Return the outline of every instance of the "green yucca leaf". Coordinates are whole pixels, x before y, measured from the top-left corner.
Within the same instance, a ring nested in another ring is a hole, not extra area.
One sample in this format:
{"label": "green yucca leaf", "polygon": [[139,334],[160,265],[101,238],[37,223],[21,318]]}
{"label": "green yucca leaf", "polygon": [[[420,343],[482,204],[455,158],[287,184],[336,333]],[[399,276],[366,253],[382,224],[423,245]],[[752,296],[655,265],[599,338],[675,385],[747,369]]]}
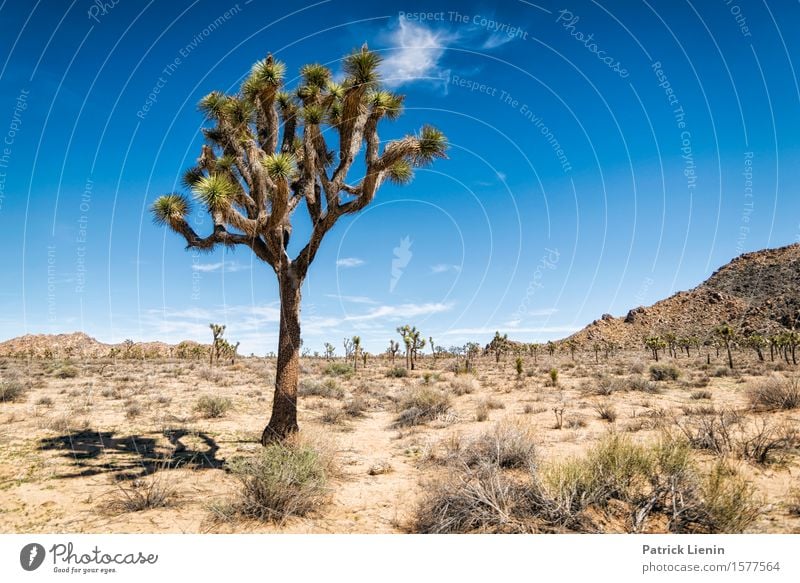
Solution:
{"label": "green yucca leaf", "polygon": [[326,67],[317,63],[304,65],[300,71],[306,85],[314,86],[321,89],[326,87],[331,78],[331,71]]}
{"label": "green yucca leaf", "polygon": [[368,102],[374,110],[378,111],[388,118],[393,120],[398,118],[402,112],[402,108],[404,100],[404,96],[391,93],[391,92],[383,90],[371,93],[368,97]]}
{"label": "green yucca leaf", "polygon": [[223,171],[229,171],[233,169],[235,164],[235,158],[229,155],[225,155],[217,159],[215,163],[215,169]]}
{"label": "green yucca leaf", "polygon": [[184,173],[181,181],[184,186],[188,188],[192,188],[198,181],[204,177],[204,171],[197,167],[188,168]]}
{"label": "green yucca leaf", "polygon": [[285,64],[279,61],[274,61],[271,56],[266,59],[258,61],[253,65],[251,73],[252,77],[263,83],[274,86],[278,86],[282,83],[286,68]]}
{"label": "green yucca leaf", "polygon": [[262,163],[267,172],[271,178],[289,180],[294,177],[296,170],[296,164],[294,156],[287,153],[282,152],[265,156]]}
{"label": "green yucca leaf", "polygon": [[314,105],[310,105],[303,108],[303,117],[306,123],[311,124],[318,124],[322,122],[324,118],[325,112],[323,108],[319,106]]}
{"label": "green yucca leaf", "polygon": [[250,122],[252,119],[254,111],[251,103],[244,99],[229,98],[222,107],[222,116],[234,126],[240,126]]}
{"label": "green yucca leaf", "polygon": [[229,96],[220,91],[212,91],[201,99],[198,104],[198,109],[205,114],[208,119],[217,119],[222,116],[226,102],[231,98]]}
{"label": "green yucca leaf", "polygon": [[341,99],[344,95],[344,88],[342,84],[331,81],[327,83],[327,89],[328,93],[336,99]]}
{"label": "green yucca leaf", "polygon": [[370,51],[365,47],[350,54],[344,59],[343,68],[346,75],[354,84],[361,85],[370,85],[376,83],[379,79],[378,67],[382,59],[377,53]]}
{"label": "green yucca leaf", "polygon": [[236,187],[228,178],[221,174],[215,173],[200,180],[192,189],[197,199],[204,203],[208,209],[213,210],[219,209],[227,205],[236,192]]}
{"label": "green yucca leaf", "polygon": [[186,197],[177,193],[171,193],[159,197],[153,204],[151,208],[153,215],[154,222],[159,225],[171,225],[174,221],[182,219],[190,212],[190,204]]}
{"label": "green yucca leaf", "polygon": [[412,165],[407,159],[401,159],[394,163],[387,171],[387,176],[390,181],[398,185],[405,185],[409,183],[413,180],[414,174]]}
{"label": "green yucca leaf", "polygon": [[296,107],[295,102],[291,95],[287,92],[278,92],[276,95],[276,101],[279,107],[285,111],[290,110]]}
{"label": "green yucca leaf", "polygon": [[446,136],[438,129],[430,125],[422,126],[420,133],[417,137],[419,149],[415,156],[415,161],[418,165],[431,163],[436,158],[446,158],[446,151],[448,146]]}

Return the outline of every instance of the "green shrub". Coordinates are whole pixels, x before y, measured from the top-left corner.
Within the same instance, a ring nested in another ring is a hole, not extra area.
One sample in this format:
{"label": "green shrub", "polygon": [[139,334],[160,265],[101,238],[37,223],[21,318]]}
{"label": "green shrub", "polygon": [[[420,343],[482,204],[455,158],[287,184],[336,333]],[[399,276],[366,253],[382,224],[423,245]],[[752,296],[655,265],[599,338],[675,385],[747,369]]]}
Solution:
{"label": "green shrub", "polygon": [[332,376],[343,376],[348,377],[354,375],[354,370],[351,364],[341,362],[330,362],[324,370],[324,374]]}
{"label": "green shrub", "polygon": [[390,378],[403,378],[408,376],[408,371],[405,367],[395,366],[387,371],[386,376]]}
{"label": "green shrub", "polygon": [[195,411],[196,411],[206,418],[219,418],[224,416],[232,407],[232,402],[230,398],[218,396],[206,395],[199,398],[195,406]]}
{"label": "green shrub", "polygon": [[235,511],[241,515],[266,521],[283,521],[290,516],[304,516],[317,509],[325,503],[329,496],[328,481],[334,464],[328,453],[299,440],[269,444],[252,457],[233,458],[228,465],[231,474],[239,480],[242,488],[239,497],[233,504]]}
{"label": "green shrub", "polygon": [[650,367],[650,375],[652,380],[656,381],[677,380],[680,376],[680,370],[672,364],[655,364]]}
{"label": "green shrub", "polygon": [[79,375],[79,371],[75,366],[69,365],[65,365],[60,367],[54,372],[54,376],[61,379],[75,378]]}

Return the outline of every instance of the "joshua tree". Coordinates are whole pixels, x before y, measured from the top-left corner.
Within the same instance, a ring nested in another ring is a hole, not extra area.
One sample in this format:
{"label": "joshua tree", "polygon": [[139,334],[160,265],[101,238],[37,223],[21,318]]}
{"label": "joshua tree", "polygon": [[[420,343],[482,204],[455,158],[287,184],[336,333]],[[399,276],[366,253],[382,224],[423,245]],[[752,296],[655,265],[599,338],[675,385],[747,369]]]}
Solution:
{"label": "joshua tree", "polygon": [[361,341],[360,336],[353,336],[351,341],[353,349],[353,358],[354,370],[357,370],[360,351],[361,349]]}
{"label": "joshua tree", "polygon": [[215,359],[218,363],[222,347],[222,336],[224,333],[226,326],[212,323],[209,326],[212,332],[213,340],[212,346],[210,352],[210,366],[213,366]]}
{"label": "joshua tree", "polygon": [[[281,307],[275,387],[271,417],[262,435],[262,444],[284,438],[297,431],[297,391],[299,371],[301,287],[324,238],[341,217],[357,213],[371,203],[384,180],[406,185],[413,177],[413,169],[445,157],[446,137],[435,127],[424,125],[418,134],[386,142],[383,148],[377,131],[381,120],[398,118],[404,98],[381,89],[378,72],[380,57],[365,46],[343,59],[344,80],[336,84],[329,69],[317,63],[303,66],[298,87],[291,93],[281,91],[286,66],[271,56],[255,63],[236,95],[215,91],[201,99],[199,106],[212,126],[203,130],[206,141],[195,166],[187,171],[183,180],[211,217],[214,230],[204,238],[189,225],[190,200],[177,193],[161,196],[152,207],[155,221],[183,236],[188,247],[209,251],[219,246],[246,246],[276,273]],[[311,227],[308,239],[292,259],[289,248],[294,212],[305,207]],[[346,181],[364,145],[364,158],[353,172],[362,178],[356,183]]]}
{"label": "joshua tree", "polygon": [[666,343],[658,336],[652,336],[645,338],[644,343],[647,348],[651,350],[654,359],[657,363],[659,360],[659,351],[666,347]]}
{"label": "joshua tree", "polygon": [[762,336],[758,334],[752,334],[747,337],[746,341],[746,345],[751,348],[755,351],[758,357],[759,361],[763,362],[764,360],[763,349],[767,343],[766,339]]}
{"label": "joshua tree", "polygon": [[479,344],[474,342],[469,342],[464,346],[465,362],[465,371],[470,373],[474,371],[474,362],[477,358],[480,353],[481,349]]}
{"label": "joshua tree", "polygon": [[387,351],[391,356],[391,361],[393,366],[394,366],[396,354],[397,354],[400,348],[400,343],[390,339],[389,347]]}
{"label": "joshua tree", "polygon": [[529,353],[533,356],[535,366],[537,364],[537,360],[539,345],[538,343],[530,343],[528,346]]}
{"label": "joshua tree", "polygon": [[734,366],[732,355],[731,345],[735,337],[735,333],[732,327],[729,324],[725,323],[715,328],[714,333],[718,339],[726,349],[729,368],[733,370]]}
{"label": "joshua tree", "polygon": [[555,350],[555,344],[551,341],[546,342],[546,347],[549,355],[551,358],[554,354]]}
{"label": "joshua tree", "polygon": [[418,350],[422,349],[425,345],[425,339],[421,337],[421,333],[416,328],[409,325],[405,325],[397,328],[398,335],[399,333],[402,338],[406,349],[406,368],[414,370]]}
{"label": "joshua tree", "polygon": [[432,336],[429,337],[430,347],[431,349],[434,362],[435,363],[437,355],[437,347],[435,344]]}
{"label": "joshua tree", "polygon": [[351,338],[344,337],[343,341],[343,345],[345,353],[345,360],[348,360],[351,356],[353,352],[353,343]]}
{"label": "joshua tree", "polygon": [[509,349],[508,334],[500,335],[499,331],[496,331],[495,335],[491,343],[490,342],[489,350],[494,353],[497,364],[498,362],[499,364],[501,356]]}
{"label": "joshua tree", "polygon": [[331,344],[327,342],[325,342],[324,346],[325,352],[325,356],[326,360],[330,360],[333,356],[335,351],[335,347]]}

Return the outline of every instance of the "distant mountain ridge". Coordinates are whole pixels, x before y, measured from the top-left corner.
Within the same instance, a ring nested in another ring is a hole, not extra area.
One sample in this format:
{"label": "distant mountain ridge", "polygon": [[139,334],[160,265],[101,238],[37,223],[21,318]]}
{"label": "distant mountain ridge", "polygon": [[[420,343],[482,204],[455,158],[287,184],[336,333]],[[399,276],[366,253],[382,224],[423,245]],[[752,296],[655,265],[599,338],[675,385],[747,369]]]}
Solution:
{"label": "distant mountain ridge", "polygon": [[48,357],[53,358],[94,358],[114,356],[149,357],[161,358],[173,356],[190,356],[193,350],[198,352],[202,349],[207,354],[211,346],[191,341],[184,341],[174,345],[162,342],[117,343],[113,344],[102,343],[81,331],[67,334],[29,334],[0,343],[0,356],[14,356],[18,357],[29,356],[40,358]]}
{"label": "distant mountain ridge", "polygon": [[606,314],[568,338],[583,344],[601,341],[609,341],[623,347],[641,347],[643,337],[671,333],[680,336],[704,338],[717,326],[727,321],[742,336],[754,333],[769,335],[783,330],[800,328],[800,243],[743,254],[717,270],[707,280],[691,290],[679,292],[650,306],[633,308],[623,317],[616,317]]}

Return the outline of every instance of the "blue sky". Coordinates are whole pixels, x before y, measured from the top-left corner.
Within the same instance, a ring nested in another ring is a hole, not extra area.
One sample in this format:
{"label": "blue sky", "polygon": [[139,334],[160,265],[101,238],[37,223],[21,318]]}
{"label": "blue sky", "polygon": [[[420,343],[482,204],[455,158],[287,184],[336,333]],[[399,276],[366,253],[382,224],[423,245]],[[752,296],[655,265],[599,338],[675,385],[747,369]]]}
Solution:
{"label": "blue sky", "polygon": [[[301,65],[321,61],[339,73],[341,57],[365,42],[382,54],[384,83],[407,96],[405,116],[382,127],[381,139],[396,138],[429,122],[443,129],[450,141],[449,159],[421,171],[409,187],[383,186],[372,206],[359,215],[343,219],[327,237],[306,281],[302,316],[305,346],[318,351],[327,339],[340,348],[342,337],[360,333],[368,351],[383,351],[398,325],[412,323],[443,346],[488,340],[496,329],[528,341],[562,337],[607,312],[617,315],[701,283],[716,268],[742,252],[797,242],[800,232],[799,170],[800,92],[796,70],[800,42],[789,25],[800,17],[797,3],[655,1],[639,2],[356,2],[333,0],[314,3],[214,2],[61,2],[1,3],[0,72],[0,221],[7,243],[0,296],[0,337],[82,330],[104,341],[207,339],[209,322],[224,322],[245,353],[275,351],[278,309],[274,273],[244,250],[198,255],[185,251],[180,238],[153,225],[146,209],[159,194],[180,189],[179,176],[194,162],[202,142],[197,100],[213,89],[234,91],[252,63],[270,52],[287,63],[289,86]],[[192,220],[200,232],[210,223],[197,213]],[[293,238],[303,239],[302,223]]]}

